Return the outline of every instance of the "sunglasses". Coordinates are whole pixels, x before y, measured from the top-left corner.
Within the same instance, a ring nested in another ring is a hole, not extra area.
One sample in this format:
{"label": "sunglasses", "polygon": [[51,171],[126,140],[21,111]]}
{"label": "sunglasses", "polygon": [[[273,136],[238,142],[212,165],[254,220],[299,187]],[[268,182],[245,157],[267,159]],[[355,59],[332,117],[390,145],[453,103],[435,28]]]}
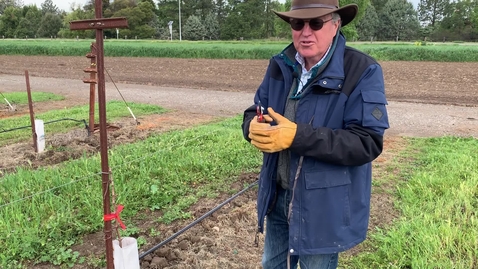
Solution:
{"label": "sunglasses", "polygon": [[315,31],[322,29],[323,25],[327,22],[333,20],[331,19],[325,21],[321,19],[315,18],[310,20],[294,19],[290,19],[290,25],[293,30],[298,31],[302,30],[304,27],[306,22],[308,22],[311,29]]}

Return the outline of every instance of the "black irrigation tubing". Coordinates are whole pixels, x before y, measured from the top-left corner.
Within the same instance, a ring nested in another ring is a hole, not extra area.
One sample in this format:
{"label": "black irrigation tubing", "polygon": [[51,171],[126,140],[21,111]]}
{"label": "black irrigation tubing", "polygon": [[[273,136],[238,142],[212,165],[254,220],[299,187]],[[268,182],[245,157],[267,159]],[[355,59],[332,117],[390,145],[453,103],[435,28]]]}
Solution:
{"label": "black irrigation tubing", "polygon": [[228,199],[211,210],[196,220],[185,227],[168,238],[140,255],[139,258],[140,260],[157,249],[168,243],[180,235],[200,222],[204,219],[212,214],[245,192],[254,186],[258,184],[258,180],[257,180],[244,189]]}
{"label": "black irrigation tubing", "polygon": [[[86,120],[79,120],[68,118],[64,118],[62,119],[55,120],[47,122],[43,123],[45,124],[48,124],[57,122],[62,121],[68,120],[78,122],[82,122],[85,126],[85,127],[88,132],[88,137],[90,134],[89,130],[88,125],[86,122]],[[18,127],[16,128],[5,130],[4,128],[1,132],[0,130],[0,133],[4,133],[13,131],[17,130],[26,129],[32,128],[30,124],[29,126]]]}

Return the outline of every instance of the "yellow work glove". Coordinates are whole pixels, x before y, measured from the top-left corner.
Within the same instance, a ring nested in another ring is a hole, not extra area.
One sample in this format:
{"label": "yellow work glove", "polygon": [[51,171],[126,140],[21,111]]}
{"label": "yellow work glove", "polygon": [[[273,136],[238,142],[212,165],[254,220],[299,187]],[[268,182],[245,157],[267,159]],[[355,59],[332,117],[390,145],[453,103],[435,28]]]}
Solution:
{"label": "yellow work glove", "polygon": [[[249,137],[253,145],[260,150],[264,152],[271,153],[281,151],[290,147],[297,131],[297,125],[281,115],[277,113],[270,107],[268,109],[268,115],[264,115],[266,123],[258,123],[256,116],[251,122],[249,130]],[[278,125],[272,126],[269,124],[271,121],[275,121]]]}

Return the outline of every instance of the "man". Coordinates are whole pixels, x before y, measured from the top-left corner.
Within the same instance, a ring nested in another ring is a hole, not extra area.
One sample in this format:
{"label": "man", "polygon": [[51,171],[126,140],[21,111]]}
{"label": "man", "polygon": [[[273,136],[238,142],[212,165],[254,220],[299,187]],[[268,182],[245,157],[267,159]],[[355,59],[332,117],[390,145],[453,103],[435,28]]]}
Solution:
{"label": "man", "polygon": [[[302,269],[336,268],[338,263],[338,253],[354,247],[366,238],[370,208],[371,184],[371,162],[382,152],[384,131],[389,127],[382,69],[374,59],[363,53],[346,46],[340,28],[351,22],[357,14],[358,6],[353,4],[338,8],[338,0],[293,0],[291,11],[274,13],[291,25],[293,43],[271,59],[265,76],[255,95],[255,104],[245,111],[242,127],[245,138],[264,153],[262,169],[260,174],[257,205],[258,213],[258,232],[263,232],[266,218],[266,231],[262,264],[264,269],[295,268],[299,264]],[[255,114],[265,112],[263,119]]]}

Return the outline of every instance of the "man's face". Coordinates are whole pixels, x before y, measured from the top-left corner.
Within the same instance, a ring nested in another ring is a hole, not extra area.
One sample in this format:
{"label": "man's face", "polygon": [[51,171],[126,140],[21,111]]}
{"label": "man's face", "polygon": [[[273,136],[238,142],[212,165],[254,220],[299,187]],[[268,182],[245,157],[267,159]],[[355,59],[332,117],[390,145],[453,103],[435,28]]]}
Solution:
{"label": "man's face", "polygon": [[[308,70],[321,59],[329,47],[337,31],[340,21],[336,22],[332,22],[332,14],[326,15],[309,21],[299,20],[291,20],[292,36],[294,45],[296,49],[306,62],[306,69]],[[320,20],[324,22],[320,30],[313,30],[320,27]],[[299,31],[299,29],[302,25],[303,27]]]}

